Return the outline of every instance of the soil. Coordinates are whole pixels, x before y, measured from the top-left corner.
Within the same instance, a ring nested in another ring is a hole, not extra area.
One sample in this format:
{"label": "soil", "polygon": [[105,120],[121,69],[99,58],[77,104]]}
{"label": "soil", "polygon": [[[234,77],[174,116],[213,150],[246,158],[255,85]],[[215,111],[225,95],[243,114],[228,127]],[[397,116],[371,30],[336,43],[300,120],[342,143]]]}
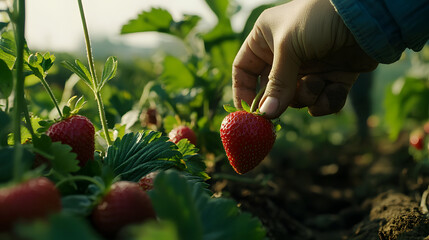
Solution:
{"label": "soil", "polygon": [[227,161],[219,161],[213,168],[211,187],[216,196],[230,197],[236,200],[241,209],[250,213],[259,218],[266,229],[268,239],[313,240],[369,240],[373,239],[388,240],[406,240],[429,239],[429,220],[420,207],[421,196],[429,184],[428,169],[414,161],[408,153],[408,139],[404,136],[394,143],[384,140],[369,142],[350,142],[341,146],[326,146],[308,154],[311,164],[305,168],[293,166],[296,159],[283,158],[279,160],[265,159],[262,164],[250,172],[241,176],[232,171]]}

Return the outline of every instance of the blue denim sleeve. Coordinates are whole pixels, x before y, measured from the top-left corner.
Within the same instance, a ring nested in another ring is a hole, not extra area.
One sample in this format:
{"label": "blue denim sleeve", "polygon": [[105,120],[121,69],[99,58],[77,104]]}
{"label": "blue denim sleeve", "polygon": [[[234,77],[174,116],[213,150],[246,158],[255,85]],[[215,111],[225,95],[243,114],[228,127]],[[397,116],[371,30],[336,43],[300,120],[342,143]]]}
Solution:
{"label": "blue denim sleeve", "polygon": [[411,1],[407,0],[330,0],[346,25],[350,30],[358,43],[366,53],[380,63],[391,63],[397,61],[400,57],[403,51],[407,48],[417,51],[421,50],[424,45],[429,39],[429,0],[415,0]]}

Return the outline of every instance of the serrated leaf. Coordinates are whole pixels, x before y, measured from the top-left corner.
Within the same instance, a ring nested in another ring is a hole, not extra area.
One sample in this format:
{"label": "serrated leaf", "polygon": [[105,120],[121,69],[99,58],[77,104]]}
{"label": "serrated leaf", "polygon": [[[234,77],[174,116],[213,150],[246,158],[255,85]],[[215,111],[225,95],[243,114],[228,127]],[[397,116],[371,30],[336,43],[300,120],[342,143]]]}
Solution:
{"label": "serrated leaf", "polygon": [[205,172],[206,168],[206,165],[203,160],[202,156],[198,154],[198,149],[186,139],[181,139],[177,144],[178,149],[182,154],[182,158],[184,162],[186,167],[185,171],[186,171],[193,175],[198,176],[206,180],[210,178]]}
{"label": "serrated leaf", "polygon": [[12,71],[11,71],[6,63],[6,62],[1,59],[0,60],[0,99],[7,99],[10,95],[12,91],[13,87],[13,76]]}
{"label": "serrated leaf", "polygon": [[44,157],[48,159],[51,164],[52,168],[56,171],[63,174],[70,173],[78,171],[81,168],[78,166],[79,162],[76,158],[77,157],[76,153],[70,151],[73,149],[68,145],[64,144],[60,142],[52,142],[49,136],[43,134],[39,137],[33,138],[33,143],[34,147],[38,152],[40,154]]}
{"label": "serrated leaf", "polygon": [[[81,64],[84,68],[87,71],[85,71],[78,65],[78,61],[80,64],[80,61],[76,60],[76,63],[72,63],[67,61],[63,61],[62,64],[63,66],[71,71],[81,78],[91,89],[93,89],[92,82],[92,78],[89,73],[87,69]],[[88,73],[89,75],[86,74]]]}
{"label": "serrated leaf", "polygon": [[154,188],[149,192],[153,205],[158,216],[162,220],[167,220],[175,223],[178,228],[180,239],[202,239],[206,240],[225,239],[246,239],[253,240],[264,239],[265,232],[259,220],[253,217],[248,213],[243,213],[237,208],[237,204],[233,200],[220,198],[212,198],[205,187],[201,182],[188,181],[185,177],[180,175],[177,171],[169,171],[159,173],[154,182]]}
{"label": "serrated leaf", "polygon": [[158,170],[164,170],[179,166],[181,164],[178,160],[180,157],[180,152],[174,149],[174,143],[166,141],[169,138],[162,137],[160,132],[146,131],[141,133],[126,133],[122,139],[116,139],[112,146],[109,147],[107,151],[107,155],[104,161],[105,164],[111,167],[115,174],[121,177],[121,179],[137,182],[141,177],[151,172]]}
{"label": "serrated leaf", "polygon": [[117,68],[118,64],[117,58],[111,56],[106,60],[102,74],[102,78],[100,83],[98,87],[98,90],[101,90],[106,83],[116,75]]}

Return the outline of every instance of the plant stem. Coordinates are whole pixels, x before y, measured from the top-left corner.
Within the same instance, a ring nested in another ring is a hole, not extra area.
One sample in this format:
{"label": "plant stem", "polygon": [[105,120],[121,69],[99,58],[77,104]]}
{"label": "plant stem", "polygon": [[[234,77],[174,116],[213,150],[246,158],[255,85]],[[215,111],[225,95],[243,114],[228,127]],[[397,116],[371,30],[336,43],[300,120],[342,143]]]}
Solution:
{"label": "plant stem", "polygon": [[16,19],[16,43],[17,47],[16,60],[15,89],[14,110],[14,117],[13,121],[14,125],[14,143],[15,147],[14,158],[14,168],[13,172],[14,180],[18,180],[21,176],[21,161],[23,153],[23,149],[21,143],[21,113],[23,112],[24,102],[24,82],[25,80],[23,70],[24,61],[23,57],[24,49],[25,17],[25,0],[16,0],[15,5],[14,11],[18,13],[18,17]]}
{"label": "plant stem", "polygon": [[260,89],[258,93],[255,97],[252,103],[250,110],[250,112],[252,112],[256,111],[258,104],[263,95],[266,88],[265,86],[264,88]]}
{"label": "plant stem", "polygon": [[24,104],[23,111],[26,124],[27,128],[29,131],[32,137],[34,137],[34,132],[31,122],[31,118],[28,110],[26,101],[25,100],[25,96],[23,99]]}
{"label": "plant stem", "polygon": [[80,14],[83,28],[84,32],[85,43],[87,52],[88,63],[89,65],[90,71],[93,81],[93,87],[95,90],[98,85],[98,82],[95,70],[95,66],[92,51],[89,35],[83,7],[82,2],[82,0],[78,0]]}
{"label": "plant stem", "polygon": [[102,126],[108,146],[110,146],[112,145],[112,141],[110,137],[110,135],[108,129],[107,121],[104,109],[104,107],[101,95],[99,91],[97,90],[98,91],[94,92],[97,103],[99,109],[99,113]]}
{"label": "plant stem", "polygon": [[92,89],[94,93],[97,103],[99,111],[100,118],[106,141],[108,146],[112,145],[112,141],[109,134],[107,122],[103,103],[99,88],[98,87],[99,85],[96,74],[94,61],[91,46],[88,30],[82,3],[82,0],[78,0],[79,8],[84,32],[85,40],[88,62],[92,79],[92,85],[93,85]]}
{"label": "plant stem", "polygon": [[55,97],[52,91],[45,78],[40,78],[41,82],[45,89],[48,93],[56,108],[58,112],[60,117],[62,117],[63,116],[61,110],[60,110],[58,102]]}

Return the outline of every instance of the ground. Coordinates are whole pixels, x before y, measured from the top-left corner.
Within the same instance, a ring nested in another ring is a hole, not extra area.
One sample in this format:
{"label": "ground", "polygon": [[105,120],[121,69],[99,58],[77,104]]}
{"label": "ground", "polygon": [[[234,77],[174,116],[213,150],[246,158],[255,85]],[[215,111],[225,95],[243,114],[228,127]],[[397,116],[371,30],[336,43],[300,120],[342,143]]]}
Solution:
{"label": "ground", "polygon": [[[408,140],[404,134],[395,143],[385,139],[368,141],[357,143],[352,141],[340,146],[328,146],[316,153],[307,153],[313,158],[311,167],[304,168],[293,168],[291,159],[265,159],[262,164],[251,172],[241,176],[234,173],[225,161],[220,161],[214,166],[212,178],[209,182],[216,196],[230,197],[236,200],[243,211],[249,212],[258,217],[266,228],[269,239],[336,240],[350,239],[355,240],[373,239],[392,240],[429,239],[429,219],[421,212],[420,203],[422,194],[429,184],[429,178],[425,176],[428,170],[419,166],[408,153]],[[331,164],[318,163],[319,159],[331,158]]]}

